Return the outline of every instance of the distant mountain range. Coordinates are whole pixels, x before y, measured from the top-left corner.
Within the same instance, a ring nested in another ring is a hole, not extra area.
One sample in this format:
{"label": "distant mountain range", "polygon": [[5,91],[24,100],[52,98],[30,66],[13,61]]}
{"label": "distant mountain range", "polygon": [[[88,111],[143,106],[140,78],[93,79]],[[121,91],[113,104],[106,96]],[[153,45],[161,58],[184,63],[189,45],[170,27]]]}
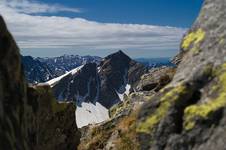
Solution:
{"label": "distant mountain range", "polygon": [[174,66],[176,65],[171,62],[171,58],[167,57],[162,57],[164,58],[140,58],[134,59],[138,62],[141,63],[146,66],[150,68],[156,68],[164,66],[171,66],[169,67]]}
{"label": "distant mountain range", "polygon": [[102,58],[95,56],[87,56],[69,55],[64,55],[59,57],[43,58],[34,58],[30,56],[22,56],[22,61],[24,68],[26,78],[29,83],[38,83],[45,82],[52,79],[62,75],[79,66],[89,63],[95,63],[99,64]]}
{"label": "distant mountain range", "polygon": [[[51,57],[39,58],[41,57],[36,58],[29,56],[22,56],[22,62],[24,66],[25,75],[28,82],[31,83],[40,83],[45,82],[52,79],[60,76],[66,73],[79,66],[84,65],[88,63],[96,63],[97,65],[101,62],[102,58],[97,56],[89,56],[69,55],[62,55],[64,56],[55,57]],[[163,66],[176,66],[172,63],[170,58],[138,58],[134,60],[144,65],[149,68],[155,68]]]}

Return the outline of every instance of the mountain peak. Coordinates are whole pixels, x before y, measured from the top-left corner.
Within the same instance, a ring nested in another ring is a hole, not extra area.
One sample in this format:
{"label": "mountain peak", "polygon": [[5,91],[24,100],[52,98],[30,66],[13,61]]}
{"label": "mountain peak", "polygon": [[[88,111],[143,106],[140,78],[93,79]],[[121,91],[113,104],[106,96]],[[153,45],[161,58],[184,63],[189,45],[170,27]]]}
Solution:
{"label": "mountain peak", "polygon": [[116,52],[107,56],[105,59],[124,59],[129,61],[132,59],[121,50],[120,50]]}

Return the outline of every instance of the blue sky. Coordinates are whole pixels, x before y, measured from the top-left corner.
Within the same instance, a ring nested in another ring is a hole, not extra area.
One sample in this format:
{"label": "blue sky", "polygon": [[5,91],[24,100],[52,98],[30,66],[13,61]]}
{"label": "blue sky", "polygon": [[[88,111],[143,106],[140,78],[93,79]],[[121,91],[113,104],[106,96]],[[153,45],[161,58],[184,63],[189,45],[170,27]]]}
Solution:
{"label": "blue sky", "polygon": [[42,1],[50,4],[53,3],[57,3],[62,4],[67,6],[80,8],[85,12],[76,14],[66,13],[59,13],[58,15],[73,17],[80,17],[96,21],[110,23],[108,22],[115,23],[123,23],[144,24],[169,26],[182,27],[190,27],[197,16],[199,11],[202,4],[202,0],[62,0],[42,0]]}
{"label": "blue sky", "polygon": [[198,14],[202,4],[203,0],[34,0],[22,0],[18,1],[0,0],[0,13],[5,18],[9,28],[16,40],[20,48],[23,55],[31,55],[36,57],[53,56],[57,56],[65,54],[94,55],[102,56],[102,57],[121,49],[133,58],[144,57],[171,57],[178,52],[180,41],[183,35],[192,24]]}

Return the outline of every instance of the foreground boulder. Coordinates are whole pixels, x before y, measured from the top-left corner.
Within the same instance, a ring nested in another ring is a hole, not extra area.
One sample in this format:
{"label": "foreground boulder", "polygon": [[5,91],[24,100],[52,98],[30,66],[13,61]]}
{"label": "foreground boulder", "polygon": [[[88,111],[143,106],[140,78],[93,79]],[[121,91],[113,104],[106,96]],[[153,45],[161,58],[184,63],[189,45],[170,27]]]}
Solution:
{"label": "foreground boulder", "polygon": [[43,149],[50,150],[54,149],[58,150],[71,149],[76,149],[79,142],[79,135],[75,121],[74,113],[75,109],[74,104],[66,103],[58,104],[52,95],[49,87],[27,87],[27,83],[25,82],[23,70],[21,64],[19,49],[10,33],[9,33],[2,17],[0,15],[0,149],[11,150],[26,150],[30,149],[39,150]]}
{"label": "foreground boulder", "polygon": [[214,149],[223,150],[225,149],[225,137],[226,128],[225,124],[226,118],[226,58],[226,8],[226,0],[206,0],[198,18],[183,40],[181,46],[183,52],[182,60],[179,65],[176,73],[172,82],[166,87],[144,104],[139,114],[137,122],[137,129],[141,149],[152,149],[160,150],[164,149],[171,150],[171,149],[178,150],[182,149],[187,150],[191,149],[196,150],[210,150]]}

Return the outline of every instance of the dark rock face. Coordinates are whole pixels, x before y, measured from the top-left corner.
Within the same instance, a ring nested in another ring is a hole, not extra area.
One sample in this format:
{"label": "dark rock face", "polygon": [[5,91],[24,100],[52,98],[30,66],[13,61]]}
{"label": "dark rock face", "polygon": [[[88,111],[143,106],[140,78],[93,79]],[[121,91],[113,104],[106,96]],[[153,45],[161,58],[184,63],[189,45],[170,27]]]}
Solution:
{"label": "dark rock face", "polygon": [[145,67],[142,65],[132,60],[126,55],[121,51],[118,51],[118,52],[108,56],[101,62],[99,67],[100,69],[99,73],[101,82],[101,87],[100,100],[103,105],[108,108],[121,101],[120,100],[116,92],[116,91],[121,94],[125,92],[125,87],[128,83],[132,86],[136,81],[140,79],[141,75],[145,73],[146,71]]}
{"label": "dark rock face", "polygon": [[49,67],[46,63],[42,62],[39,61],[39,60],[32,58],[34,57],[28,56],[22,56],[22,62],[26,78],[29,83],[38,83],[47,81],[55,77],[54,73]]}
{"label": "dark rock face", "polygon": [[89,63],[85,65],[78,71],[78,72],[72,75],[73,74],[70,74],[67,76],[60,80],[60,82],[56,84],[53,88],[55,95],[59,100],[76,101],[77,101],[78,105],[80,103],[79,100],[84,99],[84,101],[88,101],[88,100],[94,103],[98,96],[99,86],[99,79],[97,73],[96,66],[98,66],[94,63]]}
{"label": "dark rock face", "polygon": [[28,135],[26,131],[27,127],[26,117],[25,110],[25,104],[27,103],[26,98],[26,86],[21,68],[20,61],[20,57],[19,50],[17,46],[10,33],[9,33],[2,17],[0,15],[0,136],[0,149],[16,149],[21,150],[26,149],[29,145],[26,140]]}
{"label": "dark rock face", "polygon": [[90,102],[94,103],[98,101],[101,104],[105,107],[108,108],[121,101],[117,93],[123,94],[126,90],[125,88],[127,84],[133,85],[137,81],[141,78],[139,77],[146,72],[146,68],[142,65],[132,60],[126,55],[122,51],[118,51],[118,52],[108,56],[101,61],[97,67],[96,63],[89,63],[83,66],[78,72],[74,74],[70,73],[62,78],[58,83],[53,86],[54,95],[60,100],[75,100],[79,106],[83,102]]}
{"label": "dark rock face", "polygon": [[79,135],[75,121],[74,113],[75,109],[73,104],[58,104],[51,94],[49,87],[38,87],[34,88],[28,87],[25,81],[19,53],[19,49],[10,33],[9,33],[2,17],[0,16],[0,92],[0,149],[11,150],[23,150],[32,149],[36,150],[45,149],[50,150],[55,149],[59,150],[70,149],[75,149],[79,142]]}
{"label": "dark rock face", "polygon": [[199,16],[195,23],[184,38],[181,45],[181,49],[183,50],[183,56],[172,82],[166,87],[154,96],[142,106],[137,122],[137,130],[141,147],[141,149],[156,149],[160,150],[164,149],[169,150],[173,149],[196,150],[208,150],[217,149],[222,150],[226,149],[224,142],[226,137],[224,133],[226,130],[225,125],[226,113],[226,92],[225,88],[226,82],[226,69],[225,64],[226,50],[226,21],[226,0],[206,0]]}

